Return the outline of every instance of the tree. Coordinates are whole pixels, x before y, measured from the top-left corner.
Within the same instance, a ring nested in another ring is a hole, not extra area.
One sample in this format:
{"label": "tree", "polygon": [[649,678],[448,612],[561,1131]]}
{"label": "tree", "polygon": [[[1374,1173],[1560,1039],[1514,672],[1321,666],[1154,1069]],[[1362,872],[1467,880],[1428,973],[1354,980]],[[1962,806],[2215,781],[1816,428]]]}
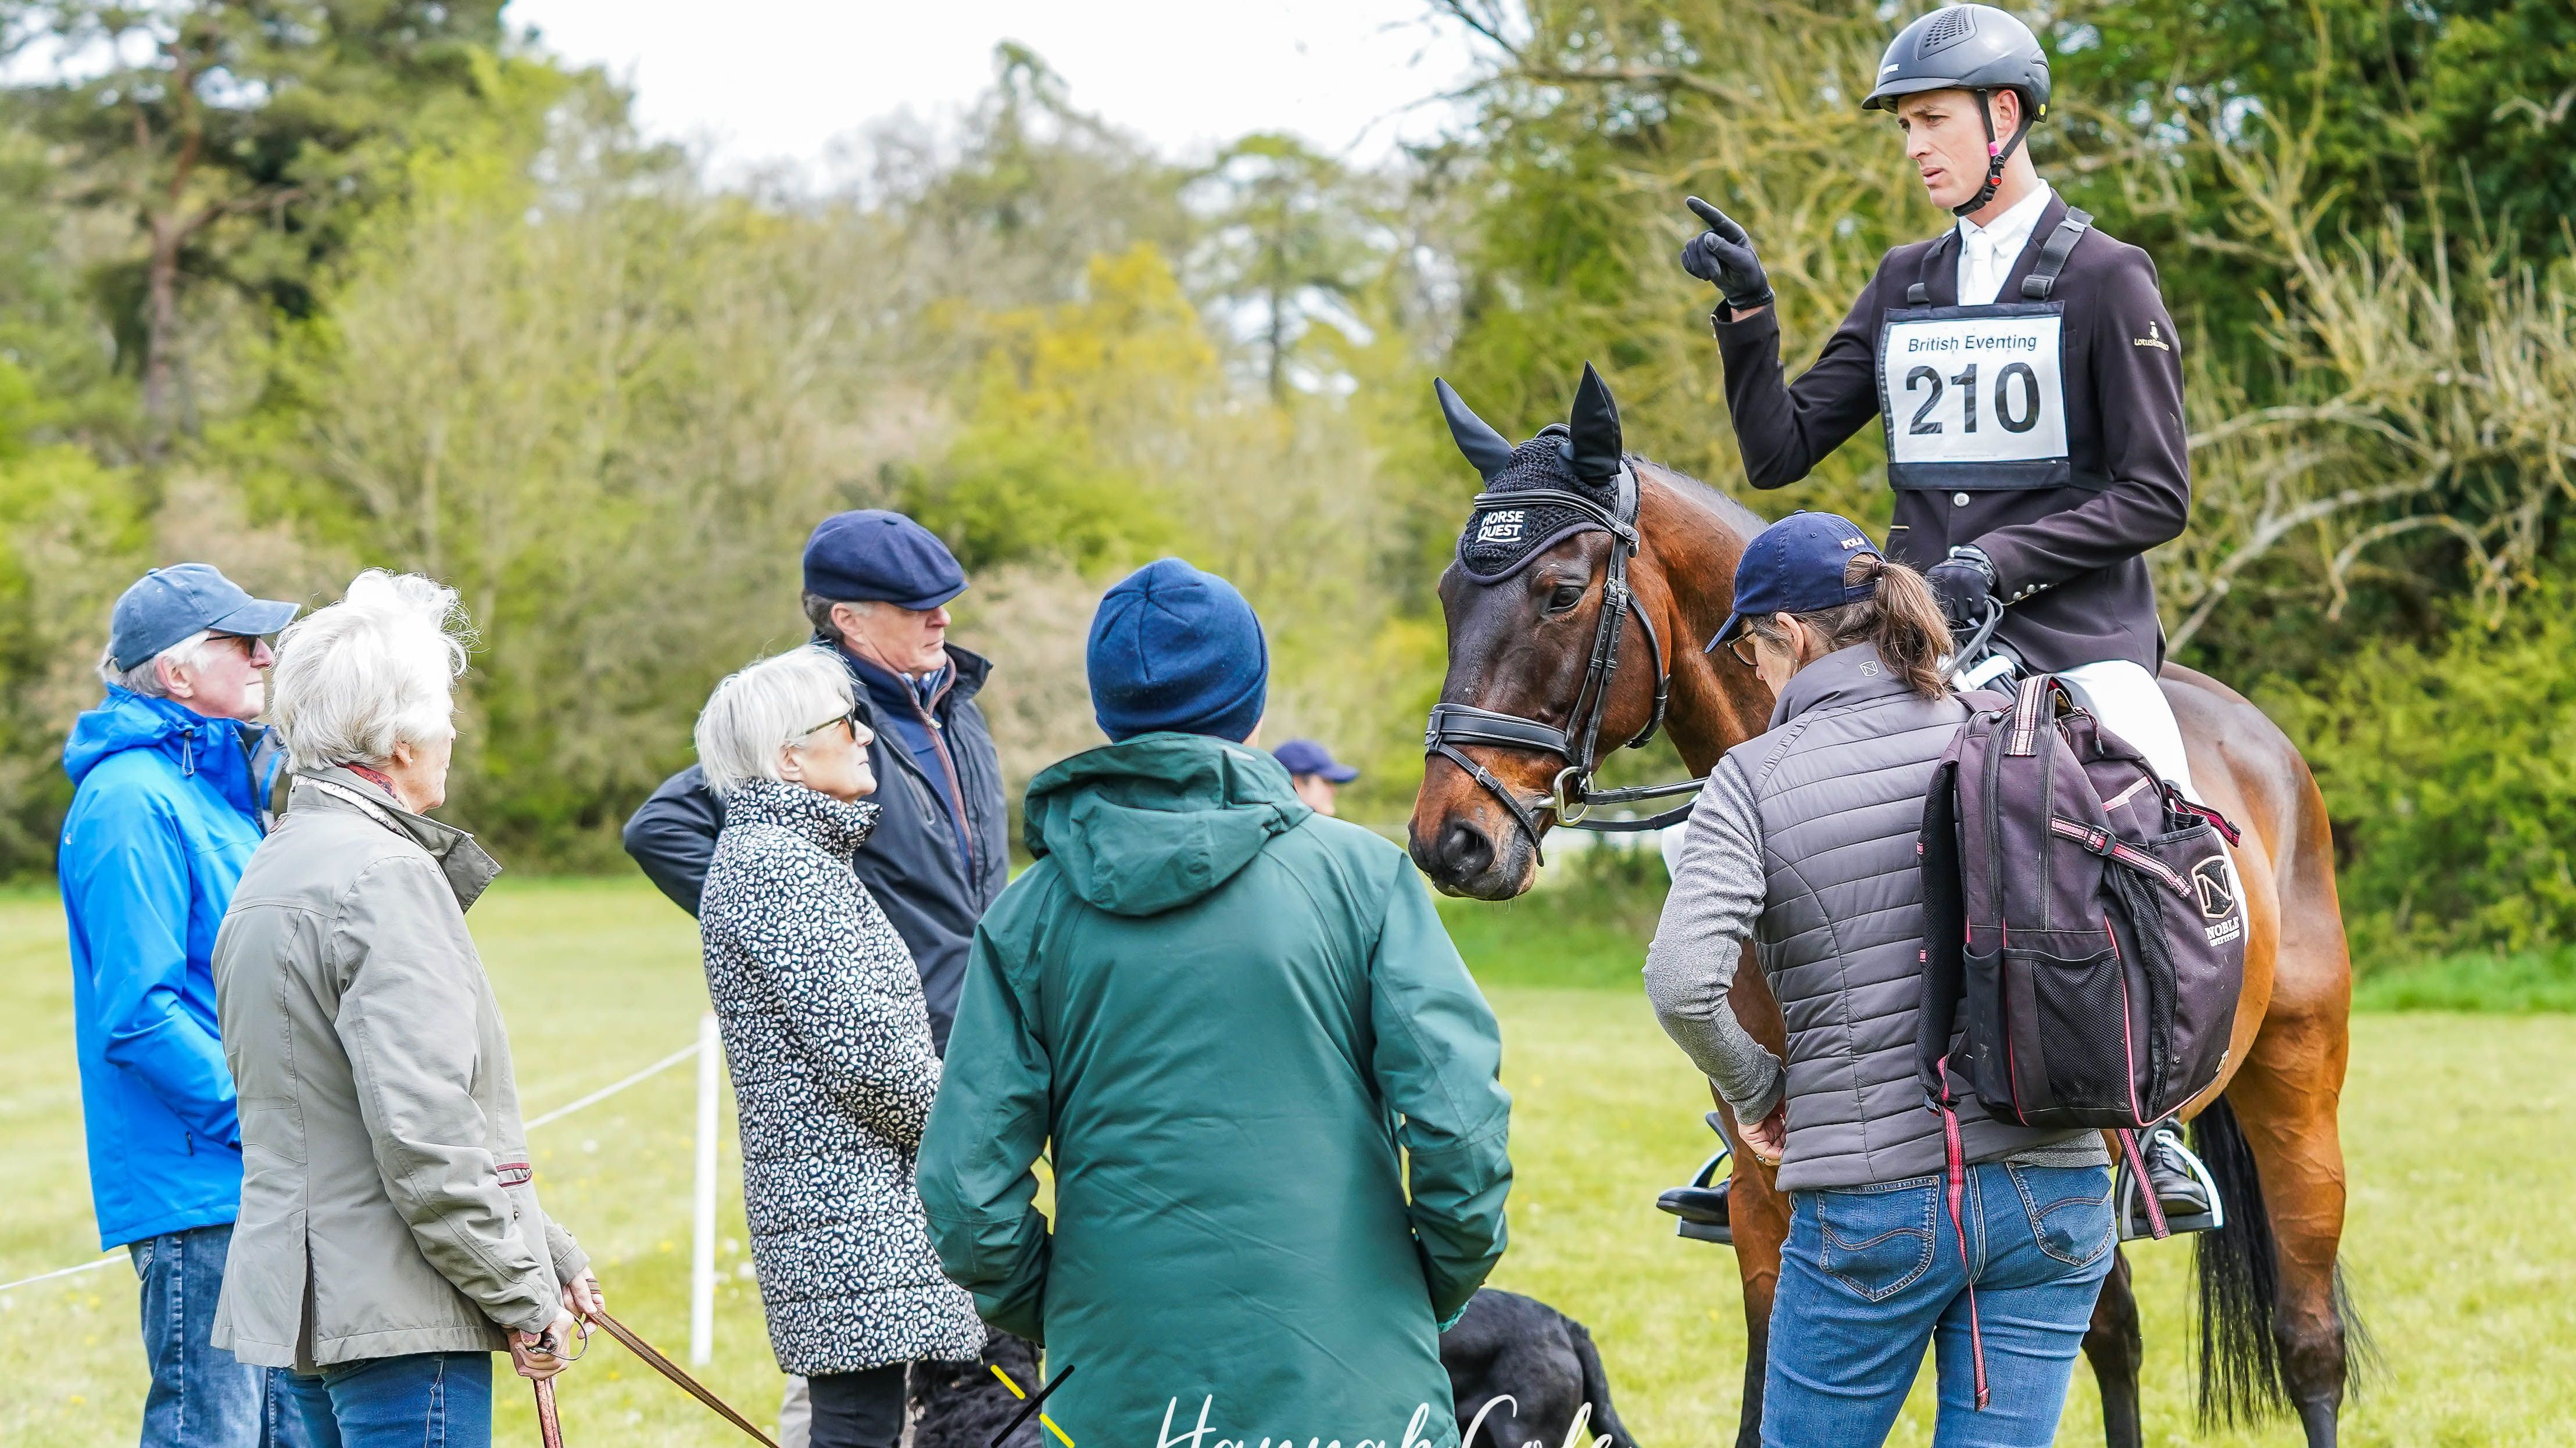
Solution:
{"label": "tree", "polygon": [[186,290],[197,279],[222,279],[295,315],[310,307],[310,271],[338,239],[325,217],[374,196],[384,168],[404,155],[407,135],[438,115],[443,100],[469,95],[503,38],[499,0],[186,0],[182,3],[117,3],[113,0],[0,0],[0,52],[16,60],[49,51],[63,78],[20,90],[38,131],[69,151],[75,204],[130,211],[142,255],[110,271],[139,277],[139,287],[102,277],[101,294],[119,299],[118,335],[139,341],[146,453],[159,454],[182,417],[185,374],[181,343]]}
{"label": "tree", "polygon": [[1368,176],[1358,175],[1287,134],[1265,133],[1245,137],[1224,150],[1196,184],[1209,203],[1208,228],[1193,257],[1201,287],[1236,310],[1239,334],[1254,347],[1262,379],[1273,403],[1285,403],[1298,371],[1320,326],[1345,343],[1361,340],[1370,331],[1358,316],[1360,298],[1384,273],[1395,238]]}

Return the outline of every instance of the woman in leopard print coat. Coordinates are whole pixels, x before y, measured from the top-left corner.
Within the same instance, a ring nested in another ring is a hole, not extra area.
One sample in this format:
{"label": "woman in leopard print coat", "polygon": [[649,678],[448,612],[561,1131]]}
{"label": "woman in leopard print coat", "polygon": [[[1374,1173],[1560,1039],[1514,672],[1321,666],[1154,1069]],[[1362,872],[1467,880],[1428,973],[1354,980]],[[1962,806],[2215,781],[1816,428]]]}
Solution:
{"label": "woman in leopard print coat", "polygon": [[[942,1275],[914,1183],[917,1145],[940,1080],[920,981],[907,947],[850,866],[878,811],[855,796],[870,787],[862,727],[849,717],[797,733],[820,707],[850,711],[847,679],[837,662],[800,650],[749,668],[719,688],[699,726],[702,763],[738,756],[700,912],[705,970],[735,1086],[753,1258],[774,1351],[782,1371],[812,1378],[820,1448],[826,1405],[837,1385],[881,1406],[889,1381],[899,1411],[904,1363],[975,1358],[985,1341],[971,1298]],[[765,762],[785,779],[748,773]]]}

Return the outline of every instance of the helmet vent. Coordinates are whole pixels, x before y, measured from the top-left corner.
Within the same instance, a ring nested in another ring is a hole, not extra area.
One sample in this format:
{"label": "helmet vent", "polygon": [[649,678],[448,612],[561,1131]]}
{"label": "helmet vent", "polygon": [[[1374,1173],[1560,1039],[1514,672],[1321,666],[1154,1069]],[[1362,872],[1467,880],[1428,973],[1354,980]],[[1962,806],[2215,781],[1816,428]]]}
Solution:
{"label": "helmet vent", "polygon": [[1962,4],[1952,6],[1937,13],[1919,40],[1916,51],[1916,59],[1921,60],[1973,37],[1976,29],[1972,6]]}

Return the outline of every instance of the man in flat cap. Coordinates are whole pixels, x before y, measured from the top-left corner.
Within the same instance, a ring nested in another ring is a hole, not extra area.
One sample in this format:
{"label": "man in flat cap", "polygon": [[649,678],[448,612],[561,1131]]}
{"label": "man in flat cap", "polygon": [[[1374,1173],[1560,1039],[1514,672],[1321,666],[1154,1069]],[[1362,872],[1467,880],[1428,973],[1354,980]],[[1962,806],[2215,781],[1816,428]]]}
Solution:
{"label": "man in flat cap", "polygon": [[[922,979],[935,1045],[944,1052],[976,921],[1008,880],[1007,820],[999,761],[984,717],[973,701],[990,671],[988,660],[947,642],[948,604],[969,586],[957,559],[932,532],[900,513],[870,509],[833,514],[813,529],[803,555],[803,607],[818,642],[835,648],[851,674],[862,720],[877,735],[870,749],[880,812],[874,831],[852,865],[909,947]],[[724,812],[694,764],[661,785],[624,827],[624,846],[665,895],[694,915]]]}

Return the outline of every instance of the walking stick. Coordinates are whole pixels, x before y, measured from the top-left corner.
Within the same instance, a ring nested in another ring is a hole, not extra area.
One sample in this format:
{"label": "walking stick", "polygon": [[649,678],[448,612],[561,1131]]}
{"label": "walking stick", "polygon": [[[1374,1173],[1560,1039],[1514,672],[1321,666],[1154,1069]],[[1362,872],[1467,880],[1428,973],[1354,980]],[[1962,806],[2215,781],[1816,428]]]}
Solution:
{"label": "walking stick", "polygon": [[[603,1309],[589,1313],[589,1318],[639,1358],[712,1411],[728,1420],[764,1448],[779,1448],[772,1439],[696,1379]],[[552,1422],[551,1399],[547,1384],[539,1383],[541,1424]],[[544,1448],[561,1448],[560,1437],[549,1435]]]}
{"label": "walking stick", "polygon": [[558,1415],[553,1383],[551,1379],[541,1379],[532,1381],[543,1448],[564,1448]]}

